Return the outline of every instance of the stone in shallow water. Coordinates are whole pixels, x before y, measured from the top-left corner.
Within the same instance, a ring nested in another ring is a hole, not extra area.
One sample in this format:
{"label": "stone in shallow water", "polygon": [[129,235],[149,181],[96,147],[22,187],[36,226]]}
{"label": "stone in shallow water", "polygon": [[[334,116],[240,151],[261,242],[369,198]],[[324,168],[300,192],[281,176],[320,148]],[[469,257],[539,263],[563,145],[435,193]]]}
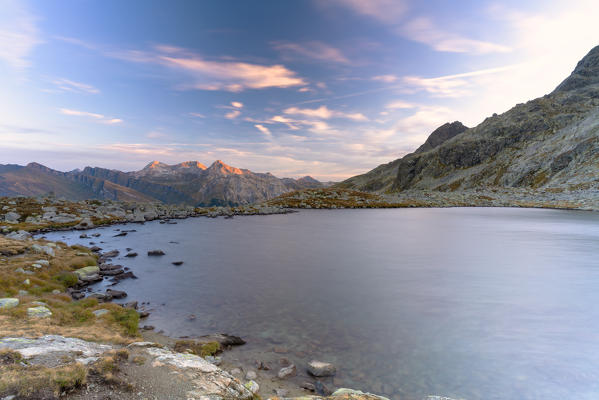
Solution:
{"label": "stone in shallow water", "polygon": [[247,372],[245,377],[247,381],[248,380],[254,380],[258,377],[257,376],[256,372],[250,370],[250,371]]}
{"label": "stone in shallow water", "polygon": [[15,307],[19,304],[19,299],[15,298],[0,298],[0,309],[7,309]]}
{"label": "stone in shallow water", "polygon": [[336,368],[333,364],[319,361],[313,360],[308,363],[308,371],[311,375],[319,377],[332,376],[336,374]]}
{"label": "stone in shallow water", "polygon": [[248,390],[254,394],[255,394],[259,391],[260,387],[259,387],[258,383],[253,380],[250,380],[244,385]]}
{"label": "stone in shallow water", "polygon": [[277,375],[280,379],[284,379],[290,377],[295,376],[297,371],[295,366],[296,365],[292,364],[290,366],[286,367],[280,369]]}
{"label": "stone in shallow water", "polygon": [[49,317],[53,314],[52,313],[47,307],[43,306],[39,306],[35,307],[31,307],[27,309],[27,312],[29,317],[38,318],[44,318]]}

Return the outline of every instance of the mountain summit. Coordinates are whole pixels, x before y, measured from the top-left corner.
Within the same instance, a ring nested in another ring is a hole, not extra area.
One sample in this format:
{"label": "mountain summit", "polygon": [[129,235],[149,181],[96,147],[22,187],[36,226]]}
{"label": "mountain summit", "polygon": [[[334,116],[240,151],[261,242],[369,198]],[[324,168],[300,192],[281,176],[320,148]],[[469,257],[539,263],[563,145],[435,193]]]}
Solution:
{"label": "mountain summit", "polygon": [[197,161],[188,161],[171,165],[156,161],[152,161],[139,171],[129,172],[92,167],[66,172],[56,171],[36,163],[30,163],[26,167],[15,165],[0,165],[0,196],[26,195],[31,196],[42,195],[50,193],[75,200],[92,198],[131,201],[161,201],[166,203],[185,204],[196,206],[231,205],[238,205],[267,200],[289,191],[323,186],[320,182],[306,177],[298,179],[278,178],[269,173],[255,173],[249,170],[236,168],[217,160],[208,167]]}

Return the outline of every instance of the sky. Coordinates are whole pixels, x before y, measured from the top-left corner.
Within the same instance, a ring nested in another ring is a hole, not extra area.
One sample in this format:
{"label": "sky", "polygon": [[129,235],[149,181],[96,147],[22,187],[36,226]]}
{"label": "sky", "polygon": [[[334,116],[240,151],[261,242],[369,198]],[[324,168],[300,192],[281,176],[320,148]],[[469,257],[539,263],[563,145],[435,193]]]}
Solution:
{"label": "sky", "polygon": [[578,61],[599,42],[599,6],[595,0],[475,0],[377,0],[167,1],[74,0],[54,1],[0,0],[0,164],[37,162],[64,171],[91,165],[128,171],[140,169],[153,159],[172,164],[195,159],[207,165],[218,159],[234,166],[287,178],[310,175],[318,179],[338,181],[369,170],[415,150],[438,125],[458,120],[473,127],[489,116],[548,93],[570,74]]}

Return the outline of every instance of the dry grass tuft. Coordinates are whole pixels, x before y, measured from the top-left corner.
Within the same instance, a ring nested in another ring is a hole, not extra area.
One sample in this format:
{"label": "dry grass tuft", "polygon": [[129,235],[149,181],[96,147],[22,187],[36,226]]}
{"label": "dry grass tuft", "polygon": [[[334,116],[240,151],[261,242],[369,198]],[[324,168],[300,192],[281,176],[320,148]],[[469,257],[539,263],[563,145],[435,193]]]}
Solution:
{"label": "dry grass tuft", "polygon": [[79,363],[59,367],[50,368],[41,366],[24,366],[20,365],[0,366],[0,395],[15,395],[25,398],[53,398],[82,386],[86,383],[87,373],[87,369]]}

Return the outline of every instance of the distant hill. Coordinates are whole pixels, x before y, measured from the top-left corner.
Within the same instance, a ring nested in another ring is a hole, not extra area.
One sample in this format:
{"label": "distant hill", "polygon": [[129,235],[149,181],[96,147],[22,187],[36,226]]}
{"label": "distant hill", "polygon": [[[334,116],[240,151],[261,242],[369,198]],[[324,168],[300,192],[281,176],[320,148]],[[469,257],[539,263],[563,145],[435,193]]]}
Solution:
{"label": "distant hill", "polygon": [[433,132],[426,142],[416,151],[392,162],[380,166],[365,174],[353,177],[339,184],[341,188],[384,193],[399,192],[410,189],[421,189],[445,191],[494,187],[513,188],[548,189],[556,191],[573,191],[599,187],[599,45],[590,51],[577,65],[572,74],[551,93],[523,104],[519,104],[501,115],[494,114],[476,127],[468,129],[459,122],[444,125]]}
{"label": "distant hill", "polygon": [[323,187],[321,183],[309,176],[297,179],[286,178],[280,179],[269,173],[255,173],[250,170],[235,168],[218,160],[208,167],[196,161],[191,161],[170,165],[155,161],[150,163],[140,171],[126,172],[96,167],[86,167],[82,170],[66,172],[57,171],[36,163],[31,163],[25,166],[13,165],[0,165],[0,196],[35,196],[51,194],[73,200],[92,199],[109,199],[140,202],[157,201],[173,204],[186,204],[194,206],[237,205],[263,201],[293,190]]}

